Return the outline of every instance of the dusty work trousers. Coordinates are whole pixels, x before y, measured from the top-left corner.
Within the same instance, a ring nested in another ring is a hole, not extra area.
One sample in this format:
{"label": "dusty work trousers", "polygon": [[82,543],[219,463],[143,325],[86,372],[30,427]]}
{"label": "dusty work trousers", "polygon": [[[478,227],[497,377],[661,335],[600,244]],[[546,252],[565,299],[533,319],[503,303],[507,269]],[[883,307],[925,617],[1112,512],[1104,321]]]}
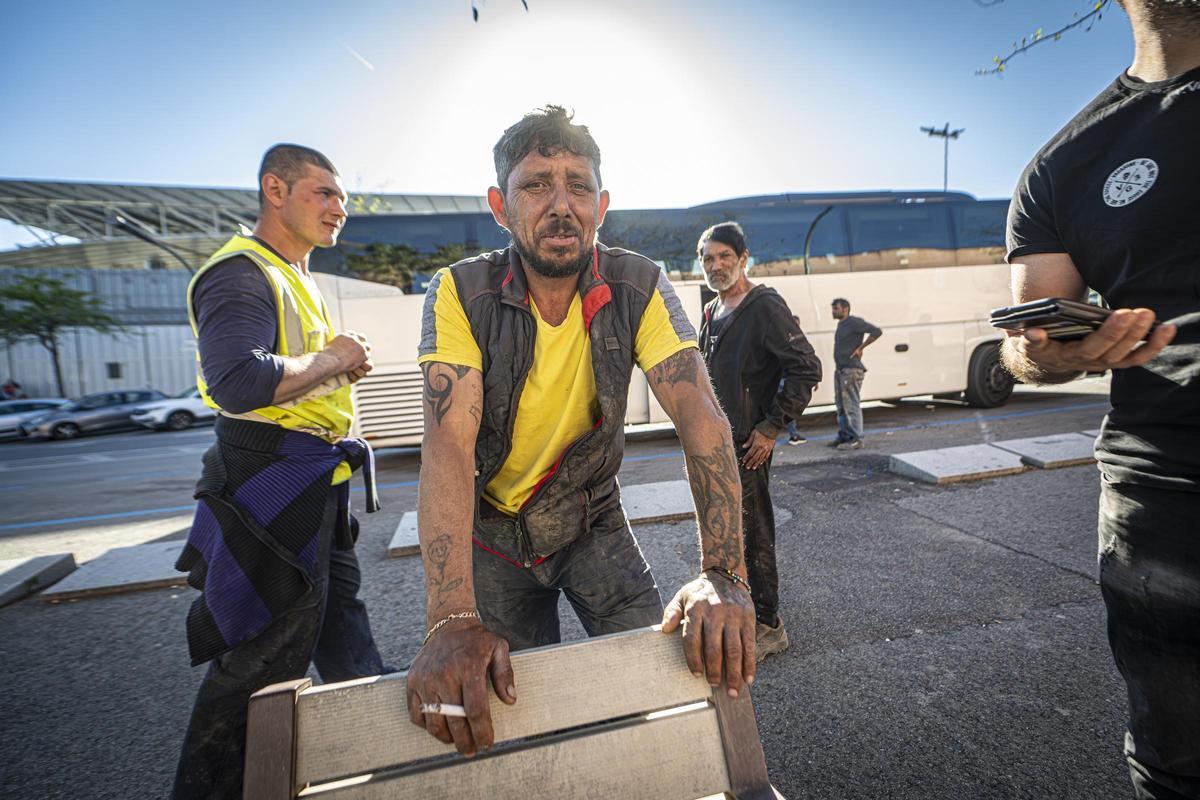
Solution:
{"label": "dusty work trousers", "polygon": [[1200,522],[1200,493],[1103,482],[1100,502],[1099,547],[1101,587],[1108,615],[1108,635],[1115,662],[1127,685],[1130,719],[1124,747],[1138,800],[1200,799]]}
{"label": "dusty work trousers", "polygon": [[742,492],[743,532],[746,565],[757,621],[770,626],[776,625],[779,602],[775,520],[769,490],[770,470],[773,453],[755,470],[749,470],[739,465]]}
{"label": "dusty work trousers", "polygon": [[479,547],[478,543],[500,552],[512,552],[516,535],[516,520],[493,509],[483,500],[484,512],[476,522],[473,570],[477,607],[485,627],[506,639],[512,651],[560,642],[559,603],[560,592],[567,598],[589,637],[659,624],[664,608],[655,581],[619,503],[596,515],[582,537],[529,569]]}
{"label": "dusty work trousers", "polygon": [[862,369],[847,367],[834,370],[834,389],[839,438],[848,441],[861,439],[863,435],[863,421],[860,398],[861,388],[865,373]]}
{"label": "dusty work trousers", "polygon": [[365,606],[357,597],[362,576],[353,550],[333,550],[331,542],[337,511],[337,493],[331,488],[322,520],[313,589],[296,606],[272,621],[262,632],[213,660],[198,692],[178,766],[173,793],[175,800],[241,798],[246,746],[247,705],[251,694],[271,684],[304,677],[313,662],[324,682],[335,682],[384,673],[385,669],[372,636]]}

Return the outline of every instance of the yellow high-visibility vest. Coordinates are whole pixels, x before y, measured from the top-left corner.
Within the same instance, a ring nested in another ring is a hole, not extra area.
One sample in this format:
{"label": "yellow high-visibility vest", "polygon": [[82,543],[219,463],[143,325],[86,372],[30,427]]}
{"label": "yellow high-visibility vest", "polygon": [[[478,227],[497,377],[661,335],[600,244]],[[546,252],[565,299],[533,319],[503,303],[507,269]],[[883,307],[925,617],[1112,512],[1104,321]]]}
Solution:
{"label": "yellow high-visibility vest", "polygon": [[[212,256],[191,279],[187,293],[187,307],[193,334],[198,337],[198,328],[194,305],[194,290],[202,276],[210,269],[228,259],[238,256],[248,257],[266,277],[274,292],[277,312],[278,334],[276,354],[290,358],[321,351],[335,335],[327,306],[311,279],[306,281],[296,270],[268,248],[251,237],[235,235]],[[350,382],[345,374],[335,376],[296,399],[238,414],[223,409],[210,397],[197,350],[197,386],[205,403],[225,416],[280,425],[285,428],[316,435],[334,444],[348,434],[354,418]],[[350,477],[350,468],[344,461],[334,473],[334,485]]]}

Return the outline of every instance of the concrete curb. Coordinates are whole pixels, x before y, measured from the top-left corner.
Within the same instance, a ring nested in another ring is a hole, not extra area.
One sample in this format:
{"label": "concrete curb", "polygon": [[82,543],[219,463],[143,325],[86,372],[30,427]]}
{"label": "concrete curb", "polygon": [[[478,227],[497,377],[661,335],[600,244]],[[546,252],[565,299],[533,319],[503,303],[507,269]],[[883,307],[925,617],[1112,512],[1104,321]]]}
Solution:
{"label": "concrete curb", "polygon": [[40,595],[42,602],[53,602],[166,587],[186,586],[186,574],[174,571],[174,563],[184,545],[184,541],[168,541],[111,549],[99,557],[83,565],[70,575]]}
{"label": "concrete curb", "polygon": [[1026,465],[1041,469],[1050,469],[1081,465],[1093,462],[1094,437],[1089,437],[1081,433],[1069,433],[1063,434],[993,442],[992,446],[1017,454]]}
{"label": "concrete curb", "polygon": [[0,607],[13,603],[38,592],[54,584],[76,570],[76,563],[73,555],[68,553],[0,560]]}

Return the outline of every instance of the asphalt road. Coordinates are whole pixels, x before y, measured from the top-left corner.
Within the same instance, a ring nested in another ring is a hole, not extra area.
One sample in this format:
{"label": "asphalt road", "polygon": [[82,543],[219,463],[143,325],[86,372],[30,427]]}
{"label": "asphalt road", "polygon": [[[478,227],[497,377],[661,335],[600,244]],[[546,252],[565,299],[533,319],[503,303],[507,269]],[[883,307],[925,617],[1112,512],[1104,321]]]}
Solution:
{"label": "asphalt road", "polygon": [[[821,446],[834,432],[827,410],[805,416],[806,446],[777,448],[771,486],[779,521],[782,609],[794,646],[761,664],[754,697],[772,779],[788,798],[1100,798],[1129,796],[1121,753],[1124,695],[1105,643],[1103,609],[1094,579],[1097,472],[1089,466],[945,487],[919,485],[885,471],[887,453],[1096,428],[1107,406],[1102,382],[1090,382],[1063,392],[1022,391],[1004,408],[980,411],[945,402],[917,401],[867,410],[868,448],[841,454]],[[184,590],[160,590],[53,605],[31,600],[1,609],[0,796],[19,798],[155,798],[165,796],[201,669],[188,667],[182,623],[193,594]],[[192,480],[212,430],[199,429],[178,434],[135,433],[63,442],[0,445],[0,558],[68,549],[86,559],[112,546],[185,536]],[[367,601],[384,659],[401,666],[411,661],[423,632],[423,580],[417,559],[387,560],[386,545],[402,512],[414,509],[419,453],[384,451],[379,457],[385,511],[366,517],[359,549]],[[641,526],[636,531],[665,596],[695,572],[698,560],[694,523]],[[683,464],[674,438],[631,443],[621,477],[628,484],[680,478]],[[565,610],[564,637],[582,638],[582,630]]]}

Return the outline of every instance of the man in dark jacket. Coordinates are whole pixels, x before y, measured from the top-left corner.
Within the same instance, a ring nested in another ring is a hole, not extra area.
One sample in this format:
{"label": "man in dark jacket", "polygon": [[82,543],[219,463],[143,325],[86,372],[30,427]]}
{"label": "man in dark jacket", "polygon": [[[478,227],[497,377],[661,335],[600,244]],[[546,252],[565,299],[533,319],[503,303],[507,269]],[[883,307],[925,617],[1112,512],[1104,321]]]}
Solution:
{"label": "man in dark jacket", "polygon": [[700,332],[700,345],[718,398],[731,423],[735,445],[742,451],[739,467],[742,489],[743,535],[756,619],[756,654],[759,659],[788,648],[788,637],[778,613],[778,576],[775,553],[775,524],[769,492],[769,473],[774,444],[789,419],[799,418],[821,378],[821,364],[786,304],[774,289],[751,283],[746,274],[748,251],[744,234],[737,222],[725,222],[706,229],[697,246],[708,285],[719,295],[705,307]]}

